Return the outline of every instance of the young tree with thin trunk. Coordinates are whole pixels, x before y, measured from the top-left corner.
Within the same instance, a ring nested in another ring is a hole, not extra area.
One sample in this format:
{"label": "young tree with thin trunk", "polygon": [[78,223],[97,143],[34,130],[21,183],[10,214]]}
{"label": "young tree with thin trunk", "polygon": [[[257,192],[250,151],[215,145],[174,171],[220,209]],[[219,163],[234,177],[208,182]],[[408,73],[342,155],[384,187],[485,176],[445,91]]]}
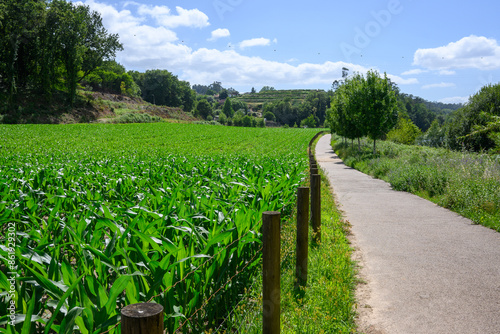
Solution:
{"label": "young tree with thin trunk", "polygon": [[374,71],[368,71],[361,97],[364,102],[364,121],[367,131],[368,137],[374,141],[373,153],[376,154],[376,140],[381,139],[397,124],[397,99],[386,73],[384,73],[384,78],[381,78],[378,72]]}
{"label": "young tree with thin trunk", "polygon": [[331,108],[328,113],[329,117],[329,123],[332,127],[332,131],[340,135],[353,140],[365,136],[367,136],[374,141],[373,152],[376,153],[376,140],[383,138],[385,134],[393,128],[397,121],[397,99],[391,83],[386,74],[382,79],[377,71],[369,71],[366,78],[362,75],[358,73],[347,79],[343,85],[338,88],[333,99]]}

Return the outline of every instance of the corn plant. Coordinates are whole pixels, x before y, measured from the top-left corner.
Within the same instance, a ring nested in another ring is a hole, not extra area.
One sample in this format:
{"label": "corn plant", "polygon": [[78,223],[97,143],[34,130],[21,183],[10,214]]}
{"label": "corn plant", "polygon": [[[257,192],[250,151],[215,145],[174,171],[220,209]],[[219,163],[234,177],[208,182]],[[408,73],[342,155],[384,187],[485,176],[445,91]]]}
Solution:
{"label": "corn plant", "polygon": [[[0,333],[119,333],[120,309],[129,304],[151,301],[164,305],[166,332],[198,332],[217,327],[238,302],[245,288],[259,268],[261,240],[260,229],[262,211],[279,210],[286,216],[293,208],[295,189],[304,177],[307,144],[315,130],[295,129],[247,129],[171,124],[139,124],[141,125],[1,126],[0,187]],[[5,238],[7,227],[14,222],[16,228],[15,239],[15,323],[11,325],[8,311],[10,282],[7,268],[9,253]]]}

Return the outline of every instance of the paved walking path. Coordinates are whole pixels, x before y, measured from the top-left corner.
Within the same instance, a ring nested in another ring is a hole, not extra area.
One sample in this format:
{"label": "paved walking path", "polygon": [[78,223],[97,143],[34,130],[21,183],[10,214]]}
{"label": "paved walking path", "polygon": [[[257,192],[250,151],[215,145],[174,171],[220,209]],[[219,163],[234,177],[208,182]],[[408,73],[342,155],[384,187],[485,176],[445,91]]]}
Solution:
{"label": "paved walking path", "polygon": [[346,219],[352,224],[353,246],[358,250],[354,253],[361,265],[361,276],[366,284],[361,284],[357,293],[360,330],[365,333],[435,334],[439,333],[500,334],[500,233],[477,225],[472,225],[471,221],[409,193],[393,191],[387,182],[378,180],[345,166],[330,147],[330,134],[320,139],[316,148],[316,155],[320,168],[327,173],[338,203]]}

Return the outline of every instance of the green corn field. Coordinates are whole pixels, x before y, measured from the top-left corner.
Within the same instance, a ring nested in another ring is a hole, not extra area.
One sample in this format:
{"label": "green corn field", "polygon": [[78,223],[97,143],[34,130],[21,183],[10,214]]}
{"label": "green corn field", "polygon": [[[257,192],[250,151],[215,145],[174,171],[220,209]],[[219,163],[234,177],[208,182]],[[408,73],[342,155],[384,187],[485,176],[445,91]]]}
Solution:
{"label": "green corn field", "polygon": [[[293,211],[297,186],[304,180],[307,164],[307,144],[317,131],[313,129],[264,129],[159,123],[154,124],[104,125],[0,125],[0,333],[120,333],[120,311],[125,305],[150,301],[164,306],[167,333],[199,333],[219,326],[239,301],[261,266],[261,216],[264,211],[279,210],[285,218]],[[14,225],[15,233],[9,234]]]}

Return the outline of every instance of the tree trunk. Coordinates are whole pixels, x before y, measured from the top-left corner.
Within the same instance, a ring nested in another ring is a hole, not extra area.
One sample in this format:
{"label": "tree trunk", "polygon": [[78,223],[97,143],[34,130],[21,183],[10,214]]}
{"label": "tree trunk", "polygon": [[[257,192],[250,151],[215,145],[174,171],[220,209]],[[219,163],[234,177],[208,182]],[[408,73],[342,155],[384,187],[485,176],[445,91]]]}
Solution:
{"label": "tree trunk", "polygon": [[376,153],[376,139],[374,139],[373,146],[373,155],[377,154]]}

